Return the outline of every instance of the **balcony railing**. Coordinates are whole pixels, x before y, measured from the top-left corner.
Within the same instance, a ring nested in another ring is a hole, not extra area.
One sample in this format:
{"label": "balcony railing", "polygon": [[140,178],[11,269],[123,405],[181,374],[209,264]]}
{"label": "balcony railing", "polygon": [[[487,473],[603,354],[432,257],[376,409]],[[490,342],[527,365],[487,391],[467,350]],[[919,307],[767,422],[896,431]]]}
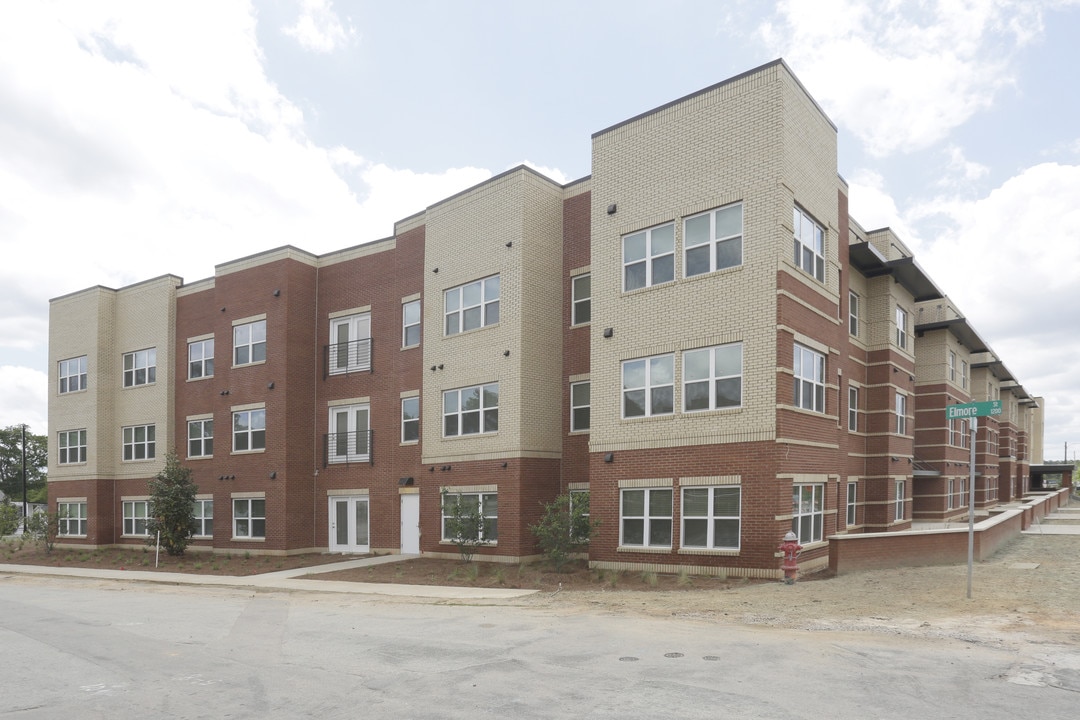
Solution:
{"label": "balcony railing", "polygon": [[324,436],[324,467],[333,464],[347,464],[365,463],[374,466],[373,443],[373,429],[364,431],[337,433],[329,433]]}
{"label": "balcony railing", "polygon": [[332,344],[325,347],[325,371],[324,376],[361,372],[372,372],[372,338],[365,338],[343,343]]}

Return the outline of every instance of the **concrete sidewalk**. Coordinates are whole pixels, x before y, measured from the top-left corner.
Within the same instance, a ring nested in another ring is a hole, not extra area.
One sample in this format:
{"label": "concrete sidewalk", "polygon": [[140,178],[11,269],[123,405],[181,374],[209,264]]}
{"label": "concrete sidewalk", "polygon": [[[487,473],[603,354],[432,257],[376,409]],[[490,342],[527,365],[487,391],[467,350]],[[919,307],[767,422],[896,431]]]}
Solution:
{"label": "concrete sidewalk", "polygon": [[16,564],[0,564],[0,574],[15,574],[158,583],[320,592],[324,592],[466,600],[485,599],[510,599],[535,594],[536,590],[415,585],[302,579],[307,576],[407,560],[419,556],[409,555],[385,555],[247,576],[198,575],[186,573],[36,566]]}
{"label": "concrete sidewalk", "polygon": [[1080,535],[1080,507],[1061,507],[1048,515],[1040,521],[1035,522],[1022,534],[1035,535]]}

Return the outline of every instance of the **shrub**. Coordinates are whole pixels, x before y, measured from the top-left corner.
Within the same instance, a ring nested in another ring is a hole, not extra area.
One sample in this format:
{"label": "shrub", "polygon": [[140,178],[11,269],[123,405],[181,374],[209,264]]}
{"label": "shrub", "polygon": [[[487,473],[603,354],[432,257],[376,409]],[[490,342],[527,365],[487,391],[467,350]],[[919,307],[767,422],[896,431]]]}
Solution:
{"label": "shrub", "polygon": [[6,501],[0,501],[0,536],[10,535],[17,529],[19,522],[19,514],[16,506]]}
{"label": "shrub", "polygon": [[481,535],[483,527],[483,518],[478,504],[470,499],[464,499],[459,495],[455,495],[444,492],[442,498],[445,520],[446,534],[458,549],[462,562],[467,563],[471,562],[477,548],[482,544]]}
{"label": "shrub", "polygon": [[27,533],[34,544],[44,548],[47,553],[51,553],[54,547],[59,525],[60,513],[39,512],[31,514],[27,522]]}
{"label": "shrub", "polygon": [[548,504],[541,503],[544,510],[540,521],[529,528],[540,545],[545,558],[549,561],[556,572],[561,572],[573,555],[582,551],[588,544],[590,537],[599,523],[590,519],[589,512],[588,495],[583,493],[573,498],[568,494],[561,495]]}
{"label": "shrub", "polygon": [[150,536],[147,540],[147,545],[157,544],[156,534],[160,532],[160,543],[169,556],[183,556],[194,528],[194,505],[198,489],[191,479],[191,470],[181,465],[177,455],[173,450],[166,454],[166,464],[164,469],[148,483],[153,513],[147,524]]}

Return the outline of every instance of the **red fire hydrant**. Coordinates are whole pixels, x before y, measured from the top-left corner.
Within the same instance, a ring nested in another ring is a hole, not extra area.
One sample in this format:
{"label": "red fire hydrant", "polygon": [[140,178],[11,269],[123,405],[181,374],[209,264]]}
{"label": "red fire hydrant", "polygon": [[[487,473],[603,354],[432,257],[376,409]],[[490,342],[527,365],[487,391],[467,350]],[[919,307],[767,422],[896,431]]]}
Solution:
{"label": "red fire hydrant", "polygon": [[797,561],[798,553],[804,548],[798,542],[797,536],[793,532],[789,531],[784,537],[778,549],[783,553],[782,563],[781,567],[785,574],[784,582],[790,585],[795,583],[798,568]]}

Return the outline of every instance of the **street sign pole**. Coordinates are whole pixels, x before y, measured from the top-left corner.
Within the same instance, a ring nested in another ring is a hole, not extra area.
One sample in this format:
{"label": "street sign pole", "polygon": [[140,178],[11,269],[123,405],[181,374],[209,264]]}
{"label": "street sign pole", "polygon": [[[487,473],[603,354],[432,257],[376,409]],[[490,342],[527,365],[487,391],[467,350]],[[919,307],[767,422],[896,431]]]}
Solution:
{"label": "street sign pole", "polygon": [[977,427],[977,416],[971,418],[969,445],[969,489],[968,516],[969,525],[968,530],[967,588],[967,598],[972,599],[973,552],[974,546],[974,518],[975,496],[975,447]]}

